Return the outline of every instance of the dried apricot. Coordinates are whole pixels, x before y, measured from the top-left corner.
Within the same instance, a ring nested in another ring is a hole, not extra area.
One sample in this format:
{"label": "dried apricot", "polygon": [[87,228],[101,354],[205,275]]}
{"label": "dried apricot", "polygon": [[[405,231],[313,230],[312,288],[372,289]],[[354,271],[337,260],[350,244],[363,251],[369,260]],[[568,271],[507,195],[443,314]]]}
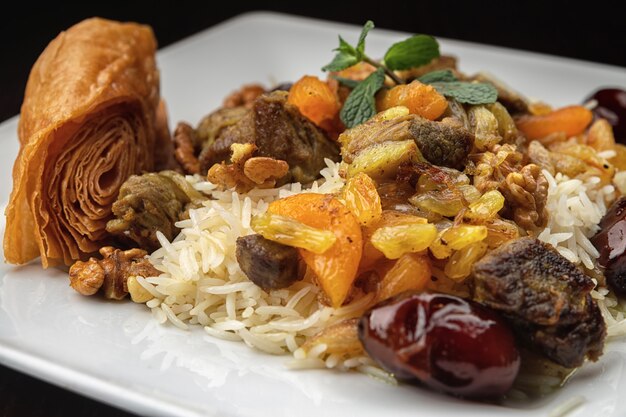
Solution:
{"label": "dried apricot", "polygon": [[268,209],[269,213],[289,217],[314,228],[332,231],[336,237],[336,242],[322,254],[317,254],[304,249],[299,249],[300,254],[307,265],[316,275],[322,289],[331,301],[333,307],[341,306],[348,294],[356,276],[362,253],[362,237],[361,228],[355,216],[336,198],[330,195],[304,193],[277,200],[271,203]]}
{"label": "dried apricot", "polygon": [[340,105],[336,96],[328,84],[313,76],[304,76],[290,88],[287,102],[297,107],[302,114],[318,126],[324,126],[335,119],[338,114]]}
{"label": "dried apricot", "polygon": [[404,84],[398,85],[388,90],[381,91],[377,96],[377,110],[382,111],[397,106],[404,106],[408,108],[410,113],[419,115],[430,120],[434,120],[441,116],[448,107],[448,103],[444,96],[437,92],[435,88],[429,85],[420,83],[419,81],[414,81],[409,84]]}
{"label": "dried apricot", "polygon": [[580,134],[588,127],[592,120],[593,116],[592,112],[583,106],[568,106],[544,115],[530,115],[522,116],[516,120],[516,124],[519,130],[530,140],[543,138],[557,132],[563,132],[568,136],[572,136]]}
{"label": "dried apricot", "polygon": [[405,291],[412,290],[423,290],[427,285],[431,277],[431,265],[428,256],[412,253],[408,253],[401,256],[390,270],[385,275],[380,285],[377,295],[378,300],[384,300]]}

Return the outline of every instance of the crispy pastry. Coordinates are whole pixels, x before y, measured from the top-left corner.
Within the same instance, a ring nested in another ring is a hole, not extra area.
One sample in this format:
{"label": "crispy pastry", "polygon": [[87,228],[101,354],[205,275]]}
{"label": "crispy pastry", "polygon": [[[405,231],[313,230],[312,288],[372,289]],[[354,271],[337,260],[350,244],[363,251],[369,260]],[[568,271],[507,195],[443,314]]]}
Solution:
{"label": "crispy pastry", "polygon": [[13,189],[6,212],[7,224],[4,239],[4,254],[9,263],[22,264],[40,256],[44,267],[61,264],[70,265],[74,260],[86,258],[108,242],[109,236],[105,229],[107,221],[112,218],[111,207],[123,182],[131,175],[160,168],[168,164],[168,155],[172,155],[164,108],[159,97],[159,75],[155,61],[156,41],[150,27],[133,23],[122,23],[94,18],[81,22],[62,33],[47,46],[32,68],[27,85],[19,125],[20,150],[13,171]]}

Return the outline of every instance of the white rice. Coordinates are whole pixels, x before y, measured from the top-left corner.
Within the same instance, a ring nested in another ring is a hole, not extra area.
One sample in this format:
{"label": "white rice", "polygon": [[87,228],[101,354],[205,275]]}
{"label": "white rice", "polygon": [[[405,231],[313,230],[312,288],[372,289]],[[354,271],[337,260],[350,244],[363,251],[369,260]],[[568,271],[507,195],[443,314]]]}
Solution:
{"label": "white rice", "polygon": [[158,237],[162,247],[149,256],[150,261],[162,273],[157,277],[137,280],[154,298],[146,303],[159,323],[167,321],[182,329],[187,329],[190,324],[201,324],[209,335],[227,340],[239,340],[255,348],[272,354],[293,353],[300,359],[297,367],[353,367],[374,366],[373,362],[358,358],[344,365],[345,358],[324,354],[325,346],[319,344],[306,353],[301,348],[302,344],[332,323],[354,316],[359,310],[362,300],[335,310],[318,302],[319,287],[310,282],[300,281],[285,289],[266,292],[248,280],[239,267],[235,254],[235,242],[238,237],[253,233],[250,224],[251,217],[263,213],[271,201],[303,192],[336,193],[343,187],[344,181],[339,174],[339,165],[327,160],[327,167],[320,172],[324,179],[305,187],[297,183],[273,189],[253,190],[242,196],[232,190],[219,191],[216,186],[197,177],[187,177],[194,187],[210,197],[201,208],[190,211],[189,219],[176,223],[182,232],[170,243],[160,232]]}
{"label": "white rice", "polygon": [[[590,270],[595,269],[595,261],[600,255],[589,239],[600,230],[598,224],[606,213],[607,207],[616,199],[616,191],[614,185],[602,185],[599,177],[590,177],[584,181],[579,179],[571,179],[559,172],[553,177],[547,170],[542,171],[549,184],[548,195],[546,207],[550,215],[547,227],[538,235],[538,239],[550,244],[563,256],[577,265],[581,265]],[[605,287],[597,287],[592,293],[592,297],[597,301],[606,322],[608,336],[613,337],[626,335],[626,321],[624,315],[626,305],[620,304],[617,298]]]}
{"label": "white rice", "polygon": [[554,246],[560,254],[575,264],[581,264],[590,270],[594,269],[594,261],[599,257],[599,253],[591,243],[589,239],[599,230],[598,223],[606,212],[607,204],[613,201],[615,197],[615,189],[613,185],[601,185],[599,177],[590,177],[584,181],[579,179],[571,179],[559,172],[553,177],[547,170],[542,171],[549,184],[547,202],[546,207],[550,215],[547,227],[538,235],[538,239]]}

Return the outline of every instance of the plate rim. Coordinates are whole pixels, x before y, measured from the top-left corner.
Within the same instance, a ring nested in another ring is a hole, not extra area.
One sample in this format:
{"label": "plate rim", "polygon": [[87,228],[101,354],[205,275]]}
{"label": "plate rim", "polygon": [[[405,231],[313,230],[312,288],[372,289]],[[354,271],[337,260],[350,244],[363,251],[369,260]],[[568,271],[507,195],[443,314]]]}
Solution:
{"label": "plate rim", "polygon": [[[226,411],[215,409],[204,409],[200,411],[186,405],[174,403],[171,399],[165,399],[139,391],[125,388],[123,384],[105,380],[81,371],[58,364],[30,353],[20,351],[18,346],[0,343],[0,364],[61,388],[123,410],[136,414],[160,416],[176,416],[191,417],[213,415],[219,412],[223,415],[235,415]],[[248,20],[288,20],[293,22],[322,23],[328,27],[333,26],[338,29],[345,28],[356,29],[358,25],[271,11],[260,10],[242,13],[159,49],[157,55],[157,63],[160,56],[203,37],[208,33],[224,30],[233,25],[244,23]],[[567,63],[591,66],[598,70],[625,71],[624,67],[584,60],[498,46],[440,37],[443,42],[463,48],[481,48],[496,53],[513,53],[533,59],[547,59]],[[19,114],[0,122],[0,131],[19,120]],[[378,28],[379,32],[388,35],[399,36],[407,32]],[[4,217],[0,222],[0,230],[4,233]],[[0,200],[0,207],[7,202]],[[17,132],[13,132],[13,136],[17,139]],[[241,417],[245,414],[236,414]]]}

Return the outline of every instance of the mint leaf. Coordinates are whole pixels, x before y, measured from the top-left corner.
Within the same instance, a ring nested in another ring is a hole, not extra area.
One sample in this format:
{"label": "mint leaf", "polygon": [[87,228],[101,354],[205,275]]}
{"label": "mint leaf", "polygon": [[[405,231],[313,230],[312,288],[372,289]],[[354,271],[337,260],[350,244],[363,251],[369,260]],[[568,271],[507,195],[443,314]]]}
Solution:
{"label": "mint leaf", "polygon": [[339,47],[333,50],[338,52],[330,63],[323,67],[322,66],[322,71],[329,71],[331,72],[340,71],[356,64],[360,62],[364,59],[365,55],[364,51],[365,47],[365,39],[369,31],[374,28],[374,23],[368,20],[365,24],[360,34],[356,48],[349,44],[339,35]]}
{"label": "mint leaf", "polygon": [[374,27],[374,23],[370,20],[368,20],[362,29],[356,48],[358,56],[362,59],[364,55],[365,43],[365,39],[369,31],[373,29]]}
{"label": "mint leaf", "polygon": [[351,45],[346,42],[340,35],[339,38],[339,47],[334,50],[337,51],[345,53],[350,55],[357,56],[357,52],[355,48]]}
{"label": "mint leaf", "polygon": [[448,69],[443,70],[438,70],[430,72],[418,78],[418,82],[419,81],[424,84],[431,84],[437,82],[447,82],[458,81],[458,80],[452,71]]}
{"label": "mint leaf", "polygon": [[403,70],[420,66],[428,63],[434,59],[440,56],[438,43],[433,37],[426,35],[414,35],[406,40],[396,43],[389,48],[384,57],[385,65],[391,70]]}
{"label": "mint leaf", "polygon": [[331,72],[340,71],[347,68],[352,66],[358,63],[359,61],[355,56],[342,52],[337,54],[330,63],[323,67],[322,66],[322,71],[326,71]]}
{"label": "mint leaf", "polygon": [[358,63],[361,59],[357,58],[357,53],[354,47],[349,44],[339,35],[339,47],[333,50],[338,52],[330,63],[323,67],[321,71],[340,71]]}
{"label": "mint leaf", "polygon": [[376,93],[383,85],[385,79],[384,70],[381,68],[378,69],[357,85],[349,95],[340,113],[340,117],[346,127],[351,128],[368,120],[376,114],[376,109],[374,97]]}
{"label": "mint leaf", "polygon": [[360,81],[355,80],[338,76],[332,76],[332,78],[336,79],[338,82],[344,85],[349,88],[354,89],[360,82]]}
{"label": "mint leaf", "polygon": [[474,105],[483,104],[490,104],[496,102],[498,95],[496,88],[492,85],[487,83],[474,83],[458,81],[453,81],[451,82],[434,82],[430,84],[442,94],[445,96],[453,98],[461,103]]}

